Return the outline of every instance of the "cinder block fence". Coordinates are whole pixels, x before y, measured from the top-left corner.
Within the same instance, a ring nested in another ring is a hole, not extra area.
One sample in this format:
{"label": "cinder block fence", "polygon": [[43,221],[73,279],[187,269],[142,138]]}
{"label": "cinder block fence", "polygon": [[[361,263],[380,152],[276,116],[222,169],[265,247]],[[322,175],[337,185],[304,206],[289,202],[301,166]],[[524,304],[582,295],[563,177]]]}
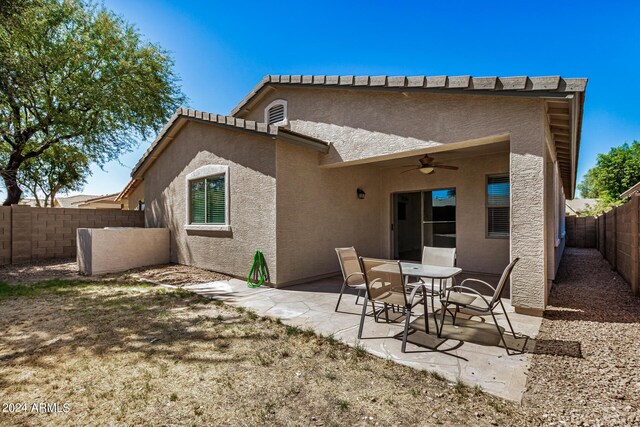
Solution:
{"label": "cinder block fence", "polygon": [[0,265],[23,263],[41,259],[60,258],[71,258],[76,256],[76,228],[131,227],[144,227],[144,213],[139,211],[125,211],[113,209],[34,208],[29,206],[15,205],[11,206],[0,206]]}
{"label": "cinder block fence", "polygon": [[608,212],[596,218],[590,217],[566,217],[567,233],[567,246],[574,247],[595,247],[610,264],[627,282],[636,296],[640,295],[640,197],[637,193],[625,204],[615,208]]}

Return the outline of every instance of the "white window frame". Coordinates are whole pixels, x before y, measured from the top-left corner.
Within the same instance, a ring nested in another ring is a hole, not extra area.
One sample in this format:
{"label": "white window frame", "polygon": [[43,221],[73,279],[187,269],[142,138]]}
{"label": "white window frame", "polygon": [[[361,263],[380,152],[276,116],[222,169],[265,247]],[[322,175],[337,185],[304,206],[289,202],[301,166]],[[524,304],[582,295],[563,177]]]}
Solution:
{"label": "white window frame", "polygon": [[271,108],[278,105],[282,105],[284,109],[284,119],[279,122],[273,123],[270,125],[279,126],[286,126],[288,123],[288,111],[287,100],[281,99],[276,99],[267,106],[264,111],[264,122],[269,124],[269,112]]}
{"label": "white window frame", "polygon": [[[185,183],[186,203],[186,220],[185,229],[197,231],[231,231],[229,208],[229,167],[226,165],[205,165],[186,175]],[[190,187],[191,181],[207,178],[217,176],[224,176],[225,182],[225,224],[191,224],[191,194]]]}
{"label": "white window frame", "polygon": [[[511,216],[512,200],[511,175],[509,171],[504,173],[498,173],[485,175],[485,183],[484,187],[485,199],[485,239],[511,239]],[[489,203],[489,192],[488,194],[489,179],[493,177],[509,177],[509,205],[490,206]],[[499,235],[491,234],[489,230],[489,210],[491,207],[498,208],[503,208],[508,207],[509,211],[509,230],[508,235]]]}

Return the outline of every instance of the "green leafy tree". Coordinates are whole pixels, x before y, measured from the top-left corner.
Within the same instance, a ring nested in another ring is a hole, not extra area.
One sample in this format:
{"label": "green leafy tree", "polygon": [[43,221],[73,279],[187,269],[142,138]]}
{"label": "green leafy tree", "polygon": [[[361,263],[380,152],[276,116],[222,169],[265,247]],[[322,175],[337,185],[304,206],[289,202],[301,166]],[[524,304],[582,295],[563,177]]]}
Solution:
{"label": "green leafy tree", "polygon": [[611,205],[617,201],[622,193],[640,181],[640,142],[634,140],[632,144],[625,143],[618,147],[614,147],[606,154],[599,154],[597,160],[596,166],[589,170],[578,187],[582,197],[603,199],[605,204]]}
{"label": "green leafy tree", "polygon": [[7,191],[6,205],[18,203],[22,192],[18,180],[18,173],[30,159],[37,158],[54,146],[72,147],[86,155],[87,159],[100,165],[114,159],[160,128],[184,98],[173,70],[173,62],[168,53],[155,44],[145,41],[133,26],[106,9],[81,0],[9,0],[15,7],[6,6],[0,9],[0,173]]}
{"label": "green leafy tree", "polygon": [[54,207],[56,203],[56,198],[59,193],[67,193],[71,191],[81,191],[90,173],[90,162],[86,155],[74,147],[56,145],[47,150],[40,156],[30,159],[25,162],[18,175],[18,180],[34,198],[37,206],[46,207]]}

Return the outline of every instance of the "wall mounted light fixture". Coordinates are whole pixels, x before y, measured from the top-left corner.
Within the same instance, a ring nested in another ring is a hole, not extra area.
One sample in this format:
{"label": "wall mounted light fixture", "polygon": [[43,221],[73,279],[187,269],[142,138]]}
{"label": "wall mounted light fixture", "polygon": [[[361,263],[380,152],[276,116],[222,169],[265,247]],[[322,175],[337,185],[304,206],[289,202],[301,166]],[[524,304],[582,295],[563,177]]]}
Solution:
{"label": "wall mounted light fixture", "polygon": [[366,194],[364,190],[360,188],[357,188],[357,197],[360,199],[365,199],[365,196]]}

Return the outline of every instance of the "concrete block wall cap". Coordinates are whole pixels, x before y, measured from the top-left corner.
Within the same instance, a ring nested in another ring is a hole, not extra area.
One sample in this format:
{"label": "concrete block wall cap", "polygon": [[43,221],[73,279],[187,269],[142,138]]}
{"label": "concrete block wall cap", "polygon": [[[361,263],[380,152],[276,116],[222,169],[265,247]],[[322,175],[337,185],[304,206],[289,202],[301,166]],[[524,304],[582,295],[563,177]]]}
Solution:
{"label": "concrete block wall cap", "polygon": [[283,75],[282,77],[281,75],[280,82],[283,83],[290,83],[291,78],[290,77],[289,75]]}
{"label": "concrete block wall cap", "polygon": [[317,75],[319,76],[313,76],[313,81],[311,82],[315,85],[321,85],[325,84],[325,76],[321,75]]}
{"label": "concrete block wall cap", "polygon": [[313,76],[311,75],[305,75],[303,76],[302,77],[302,84],[309,84],[313,83]]}
{"label": "concrete block wall cap", "polygon": [[302,76],[300,75],[292,75],[291,78],[291,83],[296,84],[297,84],[301,83],[302,79]]}

